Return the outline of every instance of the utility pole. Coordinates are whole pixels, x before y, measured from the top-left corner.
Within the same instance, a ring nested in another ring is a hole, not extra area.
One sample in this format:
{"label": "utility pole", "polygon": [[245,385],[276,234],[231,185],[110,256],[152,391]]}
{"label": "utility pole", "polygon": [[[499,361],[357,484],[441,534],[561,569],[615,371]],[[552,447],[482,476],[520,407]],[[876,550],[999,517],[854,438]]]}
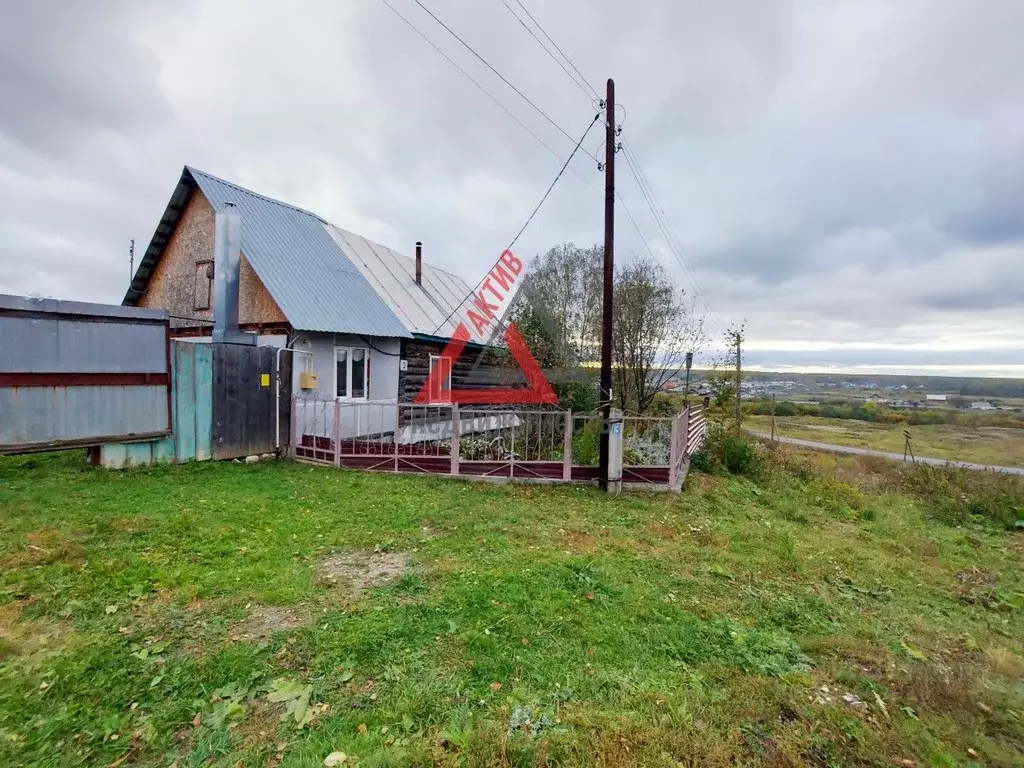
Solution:
{"label": "utility pole", "polygon": [[601,419],[602,425],[599,444],[599,488],[608,491],[610,422],[612,391],[612,343],[614,260],[614,218],[616,133],[614,80],[608,78],[605,105],[606,131],[604,234],[603,297],[601,361],[600,382]]}
{"label": "utility pole", "polygon": [[134,276],[134,249],[135,241],[133,237],[130,241],[129,253],[130,255],[130,272],[129,281],[133,280]]}

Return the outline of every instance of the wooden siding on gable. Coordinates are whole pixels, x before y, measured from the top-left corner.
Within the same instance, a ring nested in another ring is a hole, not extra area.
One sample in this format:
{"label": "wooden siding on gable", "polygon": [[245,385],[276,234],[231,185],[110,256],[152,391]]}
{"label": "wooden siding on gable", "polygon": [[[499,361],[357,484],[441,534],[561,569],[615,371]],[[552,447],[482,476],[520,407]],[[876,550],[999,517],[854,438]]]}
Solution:
{"label": "wooden siding on gable", "polygon": [[[192,194],[138,304],[139,307],[162,308],[179,317],[170,319],[173,328],[209,328],[213,317],[213,300],[207,309],[195,310],[196,298],[197,263],[213,260],[215,216],[213,207],[197,188]],[[242,253],[240,264],[239,287],[239,323],[245,325],[282,325],[288,321]]]}

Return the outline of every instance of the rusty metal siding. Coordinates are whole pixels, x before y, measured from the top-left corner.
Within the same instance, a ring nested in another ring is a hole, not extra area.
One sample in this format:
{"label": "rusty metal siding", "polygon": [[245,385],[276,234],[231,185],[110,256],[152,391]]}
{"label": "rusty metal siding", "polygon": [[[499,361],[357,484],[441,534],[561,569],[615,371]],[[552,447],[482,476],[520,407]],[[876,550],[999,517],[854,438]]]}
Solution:
{"label": "rusty metal siding", "polygon": [[167,434],[169,429],[168,315],[161,311],[0,295],[0,452],[65,447]]}

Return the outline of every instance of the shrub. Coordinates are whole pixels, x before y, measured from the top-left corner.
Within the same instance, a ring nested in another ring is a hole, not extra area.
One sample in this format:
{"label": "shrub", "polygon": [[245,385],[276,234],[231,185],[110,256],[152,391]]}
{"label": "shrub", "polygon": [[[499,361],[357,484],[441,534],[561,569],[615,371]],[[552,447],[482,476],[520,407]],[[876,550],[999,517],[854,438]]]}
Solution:
{"label": "shrub", "polygon": [[898,490],[914,497],[925,504],[929,515],[949,524],[958,525],[973,521],[993,524],[1006,529],[1024,529],[1024,479],[1016,476],[970,470],[951,466],[933,466],[920,464],[897,465],[887,476],[888,484]]}
{"label": "shrub", "polygon": [[601,425],[599,419],[588,419],[580,429],[575,432],[572,443],[572,457],[574,465],[597,465],[599,456],[599,442]]}
{"label": "shrub", "polygon": [[756,475],[759,468],[758,456],[753,445],[743,438],[735,436],[727,436],[722,442],[722,463],[730,473],[751,476]]}
{"label": "shrub", "polygon": [[657,435],[645,434],[647,435],[632,435],[624,437],[623,454],[623,464],[629,466],[657,466],[668,465],[670,458],[668,445],[664,440],[659,440]]}
{"label": "shrub", "polygon": [[707,474],[712,473],[714,466],[712,456],[709,450],[705,447],[693,453],[690,459],[690,466],[693,470]]}

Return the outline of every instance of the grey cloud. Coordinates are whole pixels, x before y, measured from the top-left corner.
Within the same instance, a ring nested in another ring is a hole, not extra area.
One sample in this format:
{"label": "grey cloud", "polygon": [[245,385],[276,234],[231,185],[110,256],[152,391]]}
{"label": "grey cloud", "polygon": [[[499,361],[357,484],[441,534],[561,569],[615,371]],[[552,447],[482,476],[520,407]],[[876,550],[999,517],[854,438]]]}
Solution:
{"label": "grey cloud", "polygon": [[103,0],[96,2],[42,0],[38,2],[5,2],[0,35],[0,92],[4,106],[4,118],[0,130],[26,146],[47,153],[60,155],[98,131],[127,133],[168,116],[170,108],[156,84],[159,63],[154,53],[133,37],[132,23],[143,14],[143,5],[125,0]]}
{"label": "grey cloud", "polygon": [[[751,338],[915,344],[960,339],[1014,347],[1022,285],[1006,274],[1024,253],[1021,233],[1024,166],[1024,51],[1017,41],[1024,7],[1017,3],[902,2],[655,2],[625,8],[608,0],[533,0],[529,8],[601,92],[607,75],[616,77],[624,135],[644,165],[713,309],[717,326],[747,316]],[[381,4],[310,0],[301,4],[208,0],[152,5],[106,0],[88,5],[53,1],[10,6],[0,38],[0,204],[0,290],[117,301],[125,290],[127,238],[144,247],[185,162],[315,211],[334,222],[403,250],[423,239],[429,258],[470,278],[480,273],[518,230],[561,164]],[[390,1],[564,158],[595,111],[590,98],[575,87],[499,3],[432,0],[430,6],[574,137],[562,136],[408,0]],[[590,244],[602,239],[602,177],[582,152],[516,246],[526,256],[567,240]],[[621,154],[617,185],[649,243],[686,288],[691,276],[673,262]],[[645,247],[620,209],[617,253],[642,252]],[[582,146],[599,154],[600,125]]]}

